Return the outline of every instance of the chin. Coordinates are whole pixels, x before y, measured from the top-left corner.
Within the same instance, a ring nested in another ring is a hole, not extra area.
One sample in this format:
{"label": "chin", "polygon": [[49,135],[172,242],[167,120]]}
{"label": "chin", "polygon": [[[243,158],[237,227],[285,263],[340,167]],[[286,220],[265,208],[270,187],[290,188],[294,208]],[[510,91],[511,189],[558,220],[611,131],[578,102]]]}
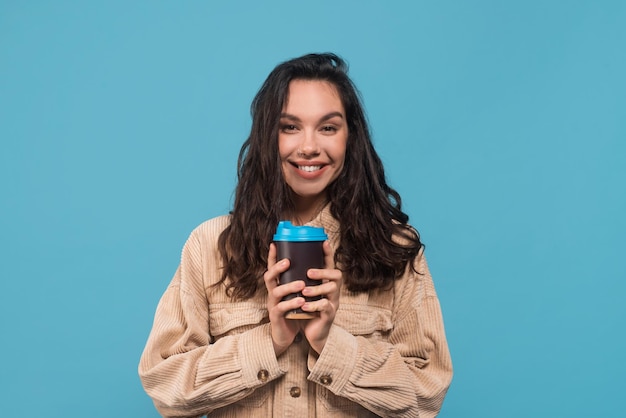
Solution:
{"label": "chin", "polygon": [[309,200],[314,200],[321,199],[325,198],[325,189],[317,190],[304,190],[300,189],[300,190],[292,188],[292,190],[296,199]]}

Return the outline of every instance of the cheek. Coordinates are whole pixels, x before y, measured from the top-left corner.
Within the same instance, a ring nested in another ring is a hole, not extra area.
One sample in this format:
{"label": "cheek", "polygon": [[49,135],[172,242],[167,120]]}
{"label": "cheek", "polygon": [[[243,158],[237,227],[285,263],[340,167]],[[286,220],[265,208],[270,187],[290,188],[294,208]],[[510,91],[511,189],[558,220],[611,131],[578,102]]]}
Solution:
{"label": "cheek", "polygon": [[338,163],[342,166],[345,164],[345,161],[347,153],[347,139],[343,141],[342,142],[342,143],[337,146],[335,150],[335,158]]}
{"label": "cheek", "polygon": [[335,168],[335,172],[333,176],[334,178],[338,178],[345,170],[346,164],[346,155],[345,150],[344,150],[337,152],[334,156]]}
{"label": "cheek", "polygon": [[283,141],[279,135],[279,137],[277,143],[279,158],[280,156],[281,160],[284,158],[284,151],[285,147],[284,140]]}
{"label": "cheek", "polygon": [[278,144],[278,153],[280,158],[284,163],[284,160],[288,158],[293,152],[293,141],[290,141],[289,138],[281,138],[281,136],[279,136],[277,144]]}

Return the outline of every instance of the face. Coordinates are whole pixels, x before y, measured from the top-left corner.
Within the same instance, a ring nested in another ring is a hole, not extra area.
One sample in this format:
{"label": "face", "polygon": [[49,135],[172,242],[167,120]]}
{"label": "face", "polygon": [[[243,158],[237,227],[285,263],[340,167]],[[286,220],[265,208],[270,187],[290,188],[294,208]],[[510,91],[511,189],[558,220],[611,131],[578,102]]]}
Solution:
{"label": "face", "polygon": [[326,199],[326,189],[339,175],[344,165],[348,133],[345,111],[336,88],[330,82],[315,80],[294,80],[290,83],[287,99],[281,114],[278,144],[284,179],[295,194],[297,210],[301,212],[312,210]]}

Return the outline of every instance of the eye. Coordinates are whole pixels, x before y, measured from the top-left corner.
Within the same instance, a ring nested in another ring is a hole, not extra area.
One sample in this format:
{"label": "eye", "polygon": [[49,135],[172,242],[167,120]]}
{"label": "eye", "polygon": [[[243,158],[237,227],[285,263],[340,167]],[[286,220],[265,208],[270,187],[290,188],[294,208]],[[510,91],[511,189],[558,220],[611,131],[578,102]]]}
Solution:
{"label": "eye", "polygon": [[287,133],[292,133],[296,131],[297,131],[297,129],[296,125],[290,124],[282,124],[280,128],[282,132]]}
{"label": "eye", "polygon": [[338,128],[332,125],[326,125],[321,128],[321,130],[322,132],[327,133],[333,133],[337,132]]}

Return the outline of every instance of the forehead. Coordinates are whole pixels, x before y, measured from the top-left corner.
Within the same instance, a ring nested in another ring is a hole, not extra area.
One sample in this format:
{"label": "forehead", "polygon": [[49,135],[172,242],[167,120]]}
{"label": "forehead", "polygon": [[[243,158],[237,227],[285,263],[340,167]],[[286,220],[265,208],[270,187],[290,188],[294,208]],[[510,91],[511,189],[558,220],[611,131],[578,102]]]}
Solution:
{"label": "forehead", "polygon": [[332,108],[336,111],[344,112],[344,107],[338,90],[334,84],[323,80],[312,80],[296,79],[289,82],[289,87],[283,108],[284,110],[296,108]]}

